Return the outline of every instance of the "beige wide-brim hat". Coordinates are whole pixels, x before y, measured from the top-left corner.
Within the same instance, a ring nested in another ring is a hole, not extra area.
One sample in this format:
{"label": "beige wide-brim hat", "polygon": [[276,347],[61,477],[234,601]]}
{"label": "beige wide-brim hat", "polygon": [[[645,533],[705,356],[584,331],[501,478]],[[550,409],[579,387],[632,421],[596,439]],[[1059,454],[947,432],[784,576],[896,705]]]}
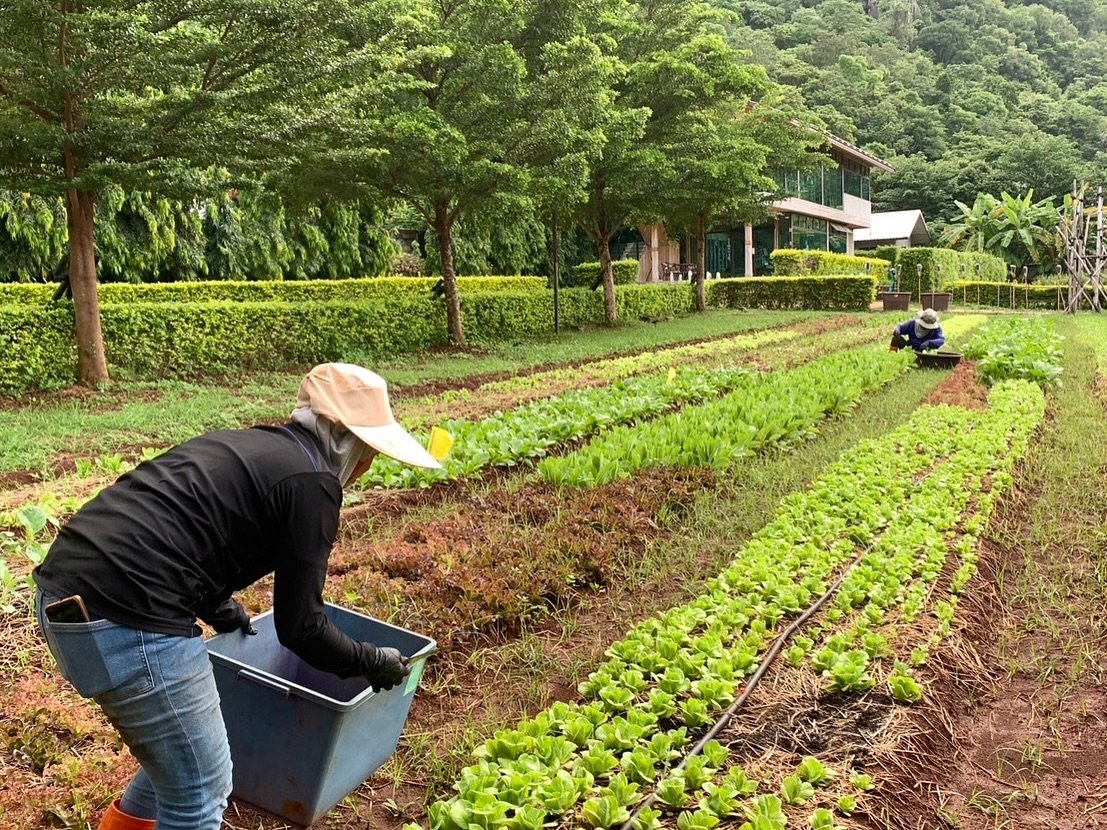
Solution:
{"label": "beige wide-brim hat", "polygon": [[395,421],[389,402],[386,381],[377,374],[355,364],[327,363],[314,367],[302,381],[297,395],[297,406],[309,406],[315,414],[329,419],[346,428],[365,444],[383,454],[403,463],[419,467],[436,469],[442,466],[434,457]]}
{"label": "beige wide-brim hat", "polygon": [[938,315],[933,309],[924,309],[919,312],[916,319],[917,324],[923,328],[931,330],[936,329],[940,327],[940,323]]}

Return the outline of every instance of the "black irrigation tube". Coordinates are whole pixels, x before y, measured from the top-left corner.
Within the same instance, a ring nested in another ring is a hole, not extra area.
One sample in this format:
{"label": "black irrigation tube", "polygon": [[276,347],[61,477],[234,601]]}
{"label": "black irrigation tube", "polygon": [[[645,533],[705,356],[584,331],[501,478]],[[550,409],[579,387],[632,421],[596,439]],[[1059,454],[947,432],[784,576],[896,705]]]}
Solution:
{"label": "black irrigation tube", "polygon": [[[702,753],[706,744],[717,736],[729,723],[733,716],[746,700],[775,660],[785,644],[797,630],[815,614],[838,589],[846,577],[871,548],[866,548],[845,568],[824,594],[811,605],[778,636],[755,672],[750,678],[739,695],[713,726],[685,756],[677,766],[668,771],[669,775],[677,774],[683,769],[689,759]],[[633,822],[640,812],[654,803],[656,796],[656,789],[649,797],[635,807],[626,821],[618,830],[632,830]]]}

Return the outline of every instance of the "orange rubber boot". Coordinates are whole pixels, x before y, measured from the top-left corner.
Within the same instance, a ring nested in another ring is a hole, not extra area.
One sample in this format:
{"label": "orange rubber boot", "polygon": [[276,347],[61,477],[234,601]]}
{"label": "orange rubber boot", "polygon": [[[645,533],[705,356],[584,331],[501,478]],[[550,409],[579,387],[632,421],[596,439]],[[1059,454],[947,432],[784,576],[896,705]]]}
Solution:
{"label": "orange rubber boot", "polygon": [[108,809],[101,820],[98,830],[154,830],[156,820],[142,819],[130,815],[119,809],[119,800],[116,800]]}

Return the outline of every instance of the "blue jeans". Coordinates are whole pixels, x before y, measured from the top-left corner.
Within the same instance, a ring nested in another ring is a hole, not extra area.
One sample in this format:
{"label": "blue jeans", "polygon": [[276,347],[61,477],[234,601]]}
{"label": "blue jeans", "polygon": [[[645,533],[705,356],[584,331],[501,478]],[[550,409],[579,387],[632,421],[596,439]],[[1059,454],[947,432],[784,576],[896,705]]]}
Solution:
{"label": "blue jeans", "polygon": [[138,818],[156,819],[156,830],[219,830],[232,785],[230,752],[210,661],[202,639],[145,632],[102,619],[86,623],[54,623],[45,619],[42,609],[56,598],[39,591],[36,598],[37,620],[61,673],[83,697],[94,699],[142,766],[122,797],[120,809]]}

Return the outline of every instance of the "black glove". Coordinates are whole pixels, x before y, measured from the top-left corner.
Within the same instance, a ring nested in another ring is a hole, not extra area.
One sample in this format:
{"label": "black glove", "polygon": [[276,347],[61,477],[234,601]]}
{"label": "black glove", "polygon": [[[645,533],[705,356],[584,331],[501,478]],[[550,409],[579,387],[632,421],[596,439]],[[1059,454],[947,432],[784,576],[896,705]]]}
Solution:
{"label": "black glove", "polygon": [[365,673],[366,678],[375,692],[390,689],[398,685],[409,675],[411,670],[405,659],[399,650],[386,647],[382,648],[366,643],[366,650],[372,649],[374,656],[370,667]]}
{"label": "black glove", "polygon": [[202,620],[213,628],[219,633],[228,633],[241,629],[245,634],[256,635],[257,631],[251,624],[249,614],[241,604],[232,598],[228,599],[210,611],[198,615]]}

